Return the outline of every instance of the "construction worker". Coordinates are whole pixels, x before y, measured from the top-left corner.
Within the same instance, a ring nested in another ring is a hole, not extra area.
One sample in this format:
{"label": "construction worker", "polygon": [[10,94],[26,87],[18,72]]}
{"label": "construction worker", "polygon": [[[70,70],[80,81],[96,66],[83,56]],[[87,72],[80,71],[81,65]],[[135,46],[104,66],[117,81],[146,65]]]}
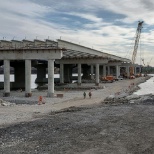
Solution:
{"label": "construction worker", "polygon": [[84,99],[86,98],[86,92],[83,93]]}
{"label": "construction worker", "polygon": [[89,98],[91,98],[92,94],[90,90],[89,94]]}

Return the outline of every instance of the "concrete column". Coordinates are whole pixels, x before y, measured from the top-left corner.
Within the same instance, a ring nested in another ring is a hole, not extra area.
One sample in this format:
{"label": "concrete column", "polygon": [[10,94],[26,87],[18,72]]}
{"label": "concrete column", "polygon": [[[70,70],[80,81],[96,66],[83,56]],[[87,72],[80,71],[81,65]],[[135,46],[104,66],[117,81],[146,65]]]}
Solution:
{"label": "concrete column", "polygon": [[99,64],[96,64],[96,84],[98,87],[99,83]]}
{"label": "concrete column", "polygon": [[142,72],[141,65],[139,68],[139,73],[141,73]]}
{"label": "concrete column", "polygon": [[129,67],[130,66],[126,66],[126,70],[127,76],[128,78],[130,76]]}
{"label": "concrete column", "polygon": [[31,97],[31,60],[25,60],[25,96],[27,97]]}
{"label": "concrete column", "polygon": [[94,78],[94,74],[93,76],[94,71],[94,67],[95,66],[91,65],[91,78],[93,81]]}
{"label": "concrete column", "polygon": [[119,75],[121,75],[121,66],[119,66]]}
{"label": "concrete column", "polygon": [[99,73],[102,77],[103,75],[103,68],[102,64],[99,68]]}
{"label": "concrete column", "polygon": [[10,60],[4,60],[4,96],[6,97],[10,96]]}
{"label": "concrete column", "polygon": [[81,85],[81,64],[78,64],[78,85]]}
{"label": "concrete column", "polygon": [[136,67],[134,67],[134,75],[136,75]]}
{"label": "concrete column", "polygon": [[114,67],[112,66],[110,66],[110,75],[114,75]]}
{"label": "concrete column", "polygon": [[110,66],[108,66],[108,75],[110,75]]}
{"label": "concrete column", "polygon": [[64,83],[64,65],[62,64],[60,64],[60,83]]}
{"label": "concrete column", "polygon": [[103,65],[103,76],[106,76],[106,65]]}
{"label": "concrete column", "polygon": [[48,92],[47,96],[50,97],[54,97],[54,61],[55,60],[52,59],[48,60]]}
{"label": "concrete column", "polygon": [[118,65],[116,65],[116,76],[117,80],[120,74],[120,70]]}

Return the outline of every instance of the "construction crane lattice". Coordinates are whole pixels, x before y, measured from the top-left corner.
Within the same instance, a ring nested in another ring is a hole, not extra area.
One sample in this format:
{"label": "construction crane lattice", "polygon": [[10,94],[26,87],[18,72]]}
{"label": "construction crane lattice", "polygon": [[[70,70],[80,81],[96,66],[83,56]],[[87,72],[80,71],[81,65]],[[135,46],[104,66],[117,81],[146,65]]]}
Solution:
{"label": "construction crane lattice", "polygon": [[134,78],[134,68],[133,64],[135,64],[136,57],[138,48],[138,46],[140,38],[141,32],[143,21],[139,21],[138,26],[136,32],[135,42],[132,56],[132,67],[130,67],[130,78]]}
{"label": "construction crane lattice", "polygon": [[138,26],[136,31],[136,35],[134,48],[132,58],[132,64],[134,64],[135,63],[137,51],[140,37],[142,27],[143,21],[140,22],[139,20]]}

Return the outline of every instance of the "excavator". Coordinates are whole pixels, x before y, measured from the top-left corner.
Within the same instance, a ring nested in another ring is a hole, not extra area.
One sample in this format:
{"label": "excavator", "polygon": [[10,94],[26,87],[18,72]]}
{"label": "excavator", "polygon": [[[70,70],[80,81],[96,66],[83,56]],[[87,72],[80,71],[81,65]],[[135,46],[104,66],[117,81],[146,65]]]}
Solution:
{"label": "excavator", "polygon": [[133,66],[135,63],[137,53],[139,41],[140,40],[141,30],[143,27],[142,28],[143,22],[144,21],[140,21],[139,20],[138,25],[136,32],[135,43],[133,52],[132,57],[132,66],[130,68],[130,74],[129,78],[132,79],[136,78],[135,77],[134,70],[134,66]]}

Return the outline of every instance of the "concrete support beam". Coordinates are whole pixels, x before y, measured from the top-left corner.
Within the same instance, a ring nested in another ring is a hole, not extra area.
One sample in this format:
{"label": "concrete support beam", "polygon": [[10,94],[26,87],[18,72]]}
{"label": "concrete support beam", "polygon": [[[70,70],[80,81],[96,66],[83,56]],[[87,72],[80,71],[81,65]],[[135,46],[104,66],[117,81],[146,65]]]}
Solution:
{"label": "concrete support beam", "polygon": [[48,60],[48,92],[47,96],[50,97],[54,97],[54,61],[55,60],[52,59]]}
{"label": "concrete support beam", "polygon": [[94,74],[93,76],[94,72],[94,67],[95,66],[91,65],[91,78],[93,81],[94,78]]}
{"label": "concrete support beam", "polygon": [[137,74],[136,69],[136,67],[134,67],[134,75],[136,75]]}
{"label": "concrete support beam", "polygon": [[120,74],[120,70],[118,65],[116,65],[116,78],[118,79]]}
{"label": "concrete support beam", "polygon": [[129,66],[126,66],[126,70],[127,76],[128,78],[130,74],[129,70]]}
{"label": "concrete support beam", "polygon": [[107,71],[108,73],[106,74],[110,75],[110,67],[109,65]]}
{"label": "concrete support beam", "polygon": [[103,76],[106,76],[106,65],[103,65]]}
{"label": "concrete support beam", "polygon": [[[113,55],[101,52],[94,49],[89,48],[76,44],[69,42],[64,40],[58,39],[58,46],[62,48],[70,49],[76,51],[81,51],[85,53],[99,55],[97,56],[106,57],[112,59],[114,59],[122,61],[130,62],[131,61],[125,58],[123,58]],[[99,63],[98,61],[97,63]]]}
{"label": "concrete support beam", "polygon": [[142,72],[141,65],[139,68],[139,73],[141,73]]}
{"label": "concrete support beam", "polygon": [[25,60],[25,76],[26,74],[25,81],[25,96],[27,97],[31,97],[31,60]]}
{"label": "concrete support beam", "polygon": [[114,74],[115,70],[115,67],[114,66],[110,66],[110,75],[114,75],[115,73]]}
{"label": "concrete support beam", "polygon": [[6,97],[10,96],[10,60],[4,60],[4,96]]}
{"label": "concrete support beam", "polygon": [[85,64],[90,64],[91,66],[91,64],[95,65],[96,63],[101,64],[107,64],[108,63],[108,59],[96,58],[82,58],[84,59],[80,58],[81,59],[74,58],[76,59],[70,58],[72,59],[59,59],[61,60],[57,59],[56,60],[56,64],[61,64],[59,63],[68,64],[79,64],[77,63]]}
{"label": "concrete support beam", "polygon": [[96,84],[98,87],[99,83],[99,64],[96,64]]}
{"label": "concrete support beam", "polygon": [[33,59],[37,60],[41,60],[39,59],[45,60],[49,59],[51,57],[55,59],[61,59],[62,55],[62,50],[58,49],[52,49],[48,48],[44,49],[39,48],[35,49],[34,48],[30,49],[29,48],[23,49],[24,48],[13,50],[15,49],[11,49],[5,50],[4,48],[4,50],[0,48],[0,50],[3,52],[0,52],[0,60],[2,60],[6,58],[7,56],[7,59],[12,60],[23,60],[28,59],[35,60]]}
{"label": "concrete support beam", "polygon": [[60,83],[64,83],[64,64],[60,64]]}
{"label": "concrete support beam", "polygon": [[78,64],[78,85],[81,85],[81,64]]}

